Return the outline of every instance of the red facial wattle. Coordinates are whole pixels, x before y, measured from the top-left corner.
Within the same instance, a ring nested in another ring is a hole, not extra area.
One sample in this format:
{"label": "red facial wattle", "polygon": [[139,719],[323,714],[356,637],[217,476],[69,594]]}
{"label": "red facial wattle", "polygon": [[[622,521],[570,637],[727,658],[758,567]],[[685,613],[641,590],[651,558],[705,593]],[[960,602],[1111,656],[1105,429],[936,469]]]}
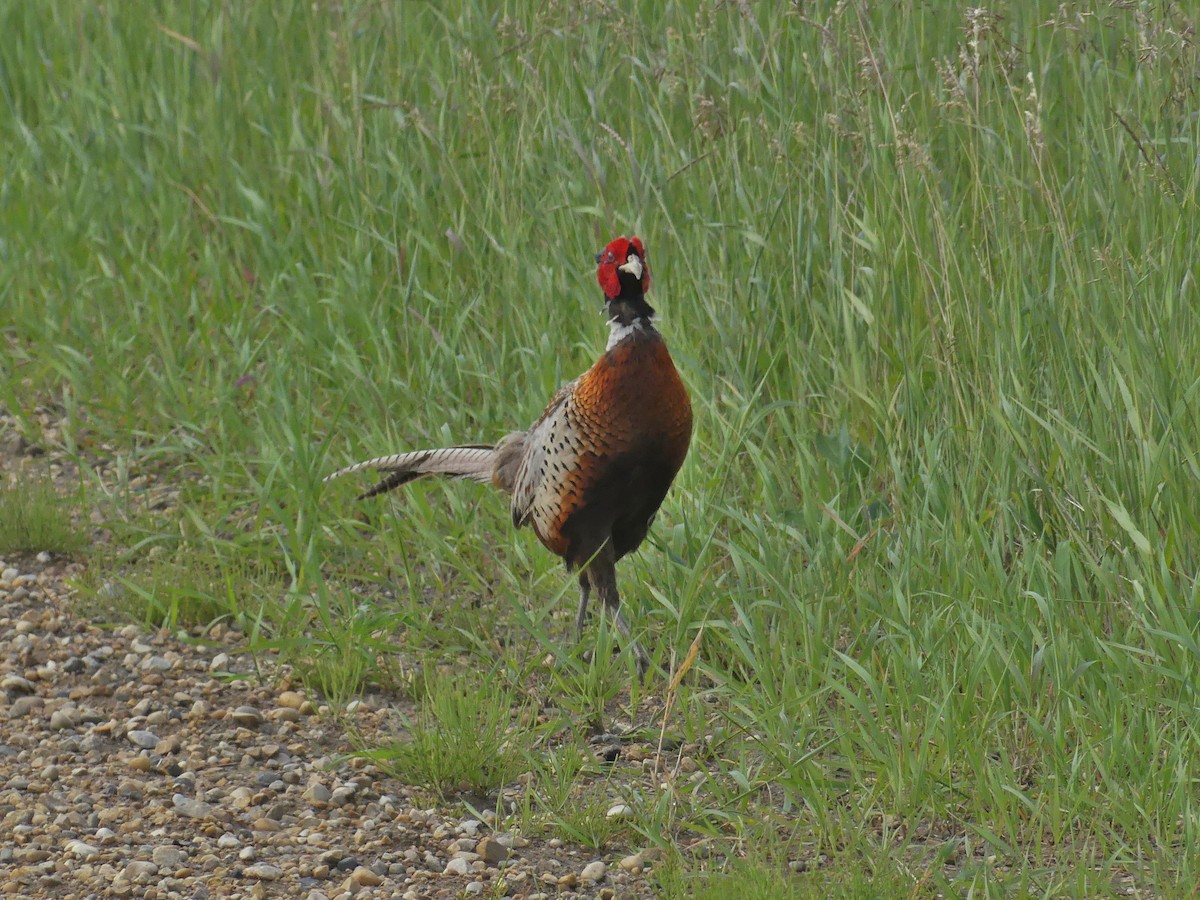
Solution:
{"label": "red facial wattle", "polygon": [[610,242],[597,257],[597,280],[608,299],[616,299],[622,292],[620,267],[626,264],[632,254],[639,258],[642,267],[641,282],[642,293],[648,291],[650,284],[650,274],[642,241],[637,237],[630,238],[620,237]]}

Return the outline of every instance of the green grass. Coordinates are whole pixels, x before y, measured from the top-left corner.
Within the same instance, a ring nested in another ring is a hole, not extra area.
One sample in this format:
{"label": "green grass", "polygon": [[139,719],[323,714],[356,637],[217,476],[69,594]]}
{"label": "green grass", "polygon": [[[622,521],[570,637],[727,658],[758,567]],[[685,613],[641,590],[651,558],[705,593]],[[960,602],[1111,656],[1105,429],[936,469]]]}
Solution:
{"label": "green grass", "polygon": [[542,657],[573,653],[571,581],[528,533],[512,534],[503,500],[469,484],[420,485],[366,507],[372,527],[355,522],[354,485],[321,486],[322,475],[352,458],[447,441],[492,439],[533,419],[556,386],[588,365],[605,338],[590,256],[617,232],[646,238],[663,329],[694,397],[698,423],[690,457],[642,553],[622,566],[621,582],[642,641],[664,664],[706,626],[701,654],[678,699],[672,728],[706,751],[704,780],[657,787],[647,841],[764,839],[819,849],[847,873],[861,860],[900,860],[906,882],[949,894],[1106,896],[1127,884],[1183,895],[1198,881],[1200,617],[1198,222],[1195,13],[1188,4],[997,2],[985,13],[918,3],[645,3],[629,14],[613,3],[0,4],[0,140],[8,150],[0,174],[0,402],[36,432],[35,406],[52,398],[64,412],[58,442],[72,453],[108,453],[185,485],[179,510],[145,538],[172,547],[182,533],[208,559],[233,542],[280,574],[287,589],[228,595],[257,627],[340,692],[387,673],[345,642],[373,634],[425,666],[460,665],[571,721],[615,714],[608,676],[546,678]]}
{"label": "green grass", "polygon": [[838,864],[797,871],[752,849],[746,857],[734,857],[711,864],[700,864],[689,869],[678,860],[670,861],[657,876],[662,897],[669,898],[711,900],[735,896],[752,900],[804,900],[822,898],[869,900],[884,897],[938,897],[932,886],[917,883],[910,871],[894,861],[845,858]]}
{"label": "green grass", "polygon": [[69,502],[57,495],[53,482],[47,478],[22,476],[13,483],[0,483],[0,554],[46,552],[68,554],[78,551],[87,544],[88,538],[77,524],[72,520]]}
{"label": "green grass", "polygon": [[367,755],[385,770],[408,783],[422,786],[443,796],[451,792],[488,792],[497,790],[523,772],[532,738],[530,731],[520,725],[520,710],[512,692],[495,684],[486,675],[469,678],[430,678],[415,719],[407,723],[407,738],[392,745],[371,750]]}

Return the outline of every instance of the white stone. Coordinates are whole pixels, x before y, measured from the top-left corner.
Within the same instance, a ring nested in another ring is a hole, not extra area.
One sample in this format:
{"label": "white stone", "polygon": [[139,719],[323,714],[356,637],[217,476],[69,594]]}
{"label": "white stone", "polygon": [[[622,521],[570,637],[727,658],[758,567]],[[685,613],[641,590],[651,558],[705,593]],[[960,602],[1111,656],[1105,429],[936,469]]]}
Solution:
{"label": "white stone", "polygon": [[257,864],[246,868],[243,873],[245,877],[252,878],[263,881],[273,881],[279,879],[283,874],[283,870],[276,866],[268,864]]}
{"label": "white stone", "polygon": [[94,857],[100,853],[99,849],[88,844],[80,840],[72,840],[67,842],[66,847],[67,851],[78,858],[83,859],[89,859]]}
{"label": "white stone", "polygon": [[470,861],[461,857],[455,857],[448,861],[443,871],[443,874],[466,875],[472,871]]}

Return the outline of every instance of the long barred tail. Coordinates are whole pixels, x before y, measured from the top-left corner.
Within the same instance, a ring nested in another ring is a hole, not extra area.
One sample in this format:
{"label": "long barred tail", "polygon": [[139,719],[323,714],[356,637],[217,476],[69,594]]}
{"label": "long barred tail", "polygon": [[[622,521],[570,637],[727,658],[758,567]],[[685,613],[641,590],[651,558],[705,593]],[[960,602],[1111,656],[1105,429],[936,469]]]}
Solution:
{"label": "long barred tail", "polygon": [[364,499],[384,493],[425,475],[441,475],[469,479],[485,483],[491,482],[497,452],[492,445],[465,445],[451,448],[415,451],[374,458],[346,467],[326,476],[325,481],[368,469],[388,473],[382,481],[357,499]]}

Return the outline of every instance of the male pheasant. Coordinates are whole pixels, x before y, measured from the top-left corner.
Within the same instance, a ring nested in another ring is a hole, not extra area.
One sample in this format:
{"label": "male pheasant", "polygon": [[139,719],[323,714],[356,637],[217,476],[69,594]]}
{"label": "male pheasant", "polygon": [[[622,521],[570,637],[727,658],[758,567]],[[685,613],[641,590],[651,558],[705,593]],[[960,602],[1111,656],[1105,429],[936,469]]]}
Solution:
{"label": "male pheasant", "polygon": [[645,299],[651,277],[641,239],[619,237],[596,256],[597,279],[604,292],[611,331],[606,350],[590,369],[560,389],[529,431],[511,433],[495,445],[468,445],[403,453],[371,459],[334,472],[326,480],[371,468],[387,476],[359,499],[383,493],[422,476],[436,474],[488,482],[510,494],[512,518],[517,528],[529,524],[541,542],[579,574],[580,598],[576,620],[577,633],[582,633],[590,595],[594,590],[635,654],[643,674],[650,661],[631,636],[629,625],[621,612],[614,564],[641,544],[688,451],[692,427],[690,400],[662,338],[653,323],[654,312]]}

